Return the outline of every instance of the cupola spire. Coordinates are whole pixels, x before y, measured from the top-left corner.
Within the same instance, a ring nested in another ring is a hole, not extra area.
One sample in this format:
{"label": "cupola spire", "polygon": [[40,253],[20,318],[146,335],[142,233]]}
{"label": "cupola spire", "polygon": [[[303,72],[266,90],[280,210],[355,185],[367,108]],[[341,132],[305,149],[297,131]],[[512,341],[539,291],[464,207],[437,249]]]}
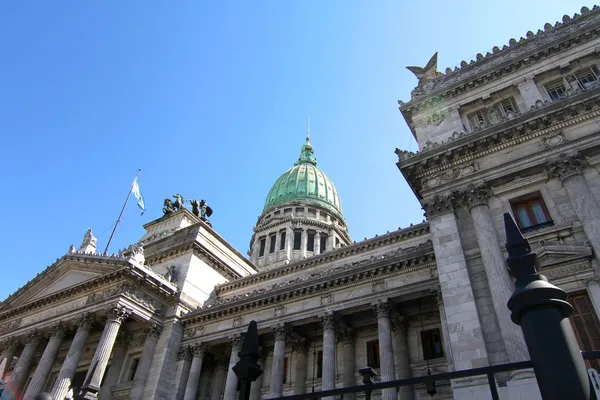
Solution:
{"label": "cupola spire", "polygon": [[317,160],[313,157],[314,151],[313,147],[310,143],[310,115],[308,118],[308,127],[306,139],[306,143],[301,148],[300,156],[294,165],[306,164],[307,163],[311,164],[315,166],[317,165]]}

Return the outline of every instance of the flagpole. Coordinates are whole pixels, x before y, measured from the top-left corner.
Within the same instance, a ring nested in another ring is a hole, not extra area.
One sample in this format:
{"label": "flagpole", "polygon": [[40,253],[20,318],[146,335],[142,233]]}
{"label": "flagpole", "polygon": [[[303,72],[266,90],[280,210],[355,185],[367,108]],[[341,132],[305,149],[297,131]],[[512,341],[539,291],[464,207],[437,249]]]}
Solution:
{"label": "flagpole", "polygon": [[132,192],[133,187],[139,176],[141,169],[138,169],[138,171],[131,186],[126,199],[115,225],[113,229],[105,249],[104,254],[108,254],[108,249],[112,240],[113,237],[119,224],[124,211],[128,203],[128,201]]}

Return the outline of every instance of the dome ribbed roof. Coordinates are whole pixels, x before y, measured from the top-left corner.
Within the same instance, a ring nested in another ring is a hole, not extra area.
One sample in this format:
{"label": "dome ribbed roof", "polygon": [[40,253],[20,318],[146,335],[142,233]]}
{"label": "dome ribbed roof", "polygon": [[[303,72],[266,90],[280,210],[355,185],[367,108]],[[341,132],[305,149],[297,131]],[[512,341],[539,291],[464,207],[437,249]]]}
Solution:
{"label": "dome ribbed roof", "polygon": [[280,176],[269,191],[264,207],[263,212],[287,202],[304,201],[327,209],[342,219],[343,217],[341,202],[336,189],[330,178],[316,166],[317,162],[313,156],[314,150],[310,143],[309,137],[307,138],[306,143],[302,148],[300,157],[293,167],[289,169]]}

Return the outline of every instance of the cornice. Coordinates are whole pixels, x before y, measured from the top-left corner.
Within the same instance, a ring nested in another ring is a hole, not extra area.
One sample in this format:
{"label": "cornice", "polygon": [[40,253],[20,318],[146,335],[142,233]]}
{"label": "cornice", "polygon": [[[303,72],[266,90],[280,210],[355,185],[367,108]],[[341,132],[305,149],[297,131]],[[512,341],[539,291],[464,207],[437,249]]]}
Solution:
{"label": "cornice", "polygon": [[405,103],[399,101],[401,111],[406,118],[410,120],[412,112],[433,107],[442,102],[508,76],[533,65],[537,64],[568,50],[586,43],[600,36],[600,31],[597,25],[600,15],[598,6],[594,6],[593,11],[589,11],[586,7],[582,8],[582,15],[576,14],[572,18],[568,16],[563,17],[563,23],[557,22],[555,26],[548,24],[544,25],[544,31],[538,30],[537,34],[530,32],[518,42],[514,39],[509,40],[509,45],[501,49],[494,47],[493,54],[488,52],[485,56],[478,54],[476,58],[469,63],[463,61],[460,68],[453,71],[447,69],[445,74],[430,82],[429,87],[425,84],[416,88],[410,101]]}
{"label": "cornice", "polygon": [[474,133],[462,135],[456,140],[447,142],[408,158],[401,159],[397,165],[419,198],[423,187],[422,182],[436,174],[459,166],[466,167],[479,158],[514,146],[521,143],[549,134],[590,119],[600,116],[600,86],[590,90],[579,92],[569,97],[523,114],[516,118]]}
{"label": "cornice", "polygon": [[398,273],[402,274],[423,269],[436,267],[432,243],[428,243],[409,254],[402,254],[394,256],[380,256],[367,259],[310,275],[304,279],[298,278],[292,281],[274,285],[269,289],[256,290],[250,293],[224,300],[221,304],[203,307],[183,317],[182,322],[184,327],[199,323],[222,318],[254,308],[277,303],[294,300],[345,287],[361,285],[383,277]]}
{"label": "cornice", "polygon": [[360,242],[356,243],[299,261],[278,267],[219,285],[216,288],[217,293],[222,293],[276,278],[309,268],[342,259],[350,256],[356,254],[386,245],[400,242],[412,238],[429,234],[429,227],[428,223],[424,222],[419,224]]}
{"label": "cornice", "polygon": [[96,278],[71,287],[17,307],[5,311],[0,313],[0,322],[14,316],[46,306],[75,296],[124,279],[132,282],[138,285],[144,285],[144,290],[153,292],[154,294],[170,301],[174,299],[177,292],[176,288],[164,284],[151,275],[145,273],[142,269],[132,265],[127,266],[114,272],[106,274]]}

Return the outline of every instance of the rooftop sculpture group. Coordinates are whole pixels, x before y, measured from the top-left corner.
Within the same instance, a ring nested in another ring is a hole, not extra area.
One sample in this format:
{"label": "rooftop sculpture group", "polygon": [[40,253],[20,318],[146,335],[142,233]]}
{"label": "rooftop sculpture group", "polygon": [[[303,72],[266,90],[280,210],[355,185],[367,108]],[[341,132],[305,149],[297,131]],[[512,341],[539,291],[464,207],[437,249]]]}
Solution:
{"label": "rooftop sculpture group", "polygon": [[192,207],[192,213],[198,217],[203,221],[209,224],[208,218],[212,215],[213,211],[211,207],[207,205],[205,200],[203,198],[199,201],[195,198],[192,200],[184,200],[182,195],[176,194],[172,196],[176,201],[172,201],[169,197],[165,199],[163,205],[163,210],[164,216],[180,210],[185,207],[185,203],[188,202]]}

